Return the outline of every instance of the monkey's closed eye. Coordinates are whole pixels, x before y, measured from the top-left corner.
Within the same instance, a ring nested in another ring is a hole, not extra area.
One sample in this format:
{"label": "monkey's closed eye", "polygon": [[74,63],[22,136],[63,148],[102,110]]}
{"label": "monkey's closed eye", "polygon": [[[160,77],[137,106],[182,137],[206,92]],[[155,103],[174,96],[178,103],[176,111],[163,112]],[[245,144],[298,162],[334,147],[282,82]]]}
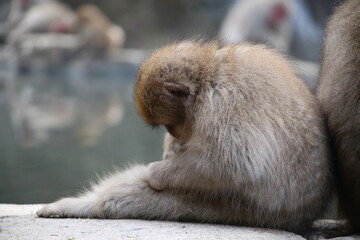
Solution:
{"label": "monkey's closed eye", "polygon": [[162,93],[166,96],[173,100],[175,100],[186,99],[189,95],[190,93],[189,88],[181,84],[166,82],[165,82],[163,86],[163,90]]}

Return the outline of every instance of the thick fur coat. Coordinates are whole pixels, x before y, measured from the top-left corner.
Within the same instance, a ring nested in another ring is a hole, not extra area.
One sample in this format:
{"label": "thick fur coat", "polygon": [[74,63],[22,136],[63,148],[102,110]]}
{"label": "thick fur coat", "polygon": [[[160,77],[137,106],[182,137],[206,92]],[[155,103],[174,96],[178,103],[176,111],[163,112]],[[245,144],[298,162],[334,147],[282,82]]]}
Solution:
{"label": "thick fur coat", "polygon": [[151,125],[164,125],[168,132],[165,141],[163,160],[144,166],[137,166],[104,180],[90,191],[75,198],[66,198],[46,206],[36,214],[43,216],[115,218],[134,218],[185,221],[207,222],[277,228],[302,233],[323,211],[331,191],[332,177],[326,132],[316,99],[295,75],[286,60],[280,55],[266,47],[246,44],[231,45],[220,48],[215,42],[183,41],[163,48],[153,53],[140,69],[134,93],[134,97],[139,114]]}
{"label": "thick fur coat", "polygon": [[326,117],[326,121],[335,147],[337,160],[339,201],[341,210],[350,221],[354,231],[360,234],[360,0],[351,0],[338,7],[328,23],[324,44],[323,57],[320,80],[317,94],[323,111]]}

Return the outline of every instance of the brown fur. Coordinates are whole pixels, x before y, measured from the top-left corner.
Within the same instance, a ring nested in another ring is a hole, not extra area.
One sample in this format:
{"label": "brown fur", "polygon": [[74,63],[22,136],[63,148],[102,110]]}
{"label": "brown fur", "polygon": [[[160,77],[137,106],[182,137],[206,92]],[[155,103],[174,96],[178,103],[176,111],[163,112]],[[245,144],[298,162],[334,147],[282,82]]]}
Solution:
{"label": "brown fur", "polygon": [[[188,93],[192,93],[192,97],[196,97],[195,92],[198,94],[199,89],[202,89],[204,84],[210,80],[214,74],[215,67],[212,59],[217,47],[217,43],[208,44],[204,47],[200,48],[200,43],[198,42],[199,48],[188,48],[184,47],[180,54],[176,51],[177,45],[171,45],[152,54],[150,58],[141,66],[135,88],[134,97],[139,114],[150,124],[155,125],[164,125],[173,134],[184,140],[191,135],[191,130],[192,120],[185,112],[185,101],[187,97],[174,98],[164,93],[165,89],[162,82],[167,81],[179,85],[186,86]],[[192,44],[191,42],[184,42],[183,45]],[[185,83],[186,80],[194,82]],[[164,52],[168,53],[164,57]],[[178,136],[181,134],[185,136]]]}
{"label": "brown fur", "polygon": [[319,88],[318,89],[318,97],[326,117],[327,122],[336,150],[339,185],[339,198],[340,206],[351,223],[356,232],[360,233],[360,0],[351,0],[345,2],[342,6],[338,7],[328,24],[324,45],[323,58]]}

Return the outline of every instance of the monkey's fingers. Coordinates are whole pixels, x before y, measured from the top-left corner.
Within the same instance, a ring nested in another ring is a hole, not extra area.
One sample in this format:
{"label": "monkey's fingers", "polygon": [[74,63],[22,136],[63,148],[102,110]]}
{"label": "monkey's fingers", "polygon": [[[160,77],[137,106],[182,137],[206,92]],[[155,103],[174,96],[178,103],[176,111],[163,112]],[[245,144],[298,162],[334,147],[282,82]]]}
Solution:
{"label": "monkey's fingers", "polygon": [[157,161],[159,162],[154,162],[149,164],[150,174],[148,181],[149,186],[153,189],[157,191],[160,191],[165,189],[166,187],[164,182],[161,176],[166,169],[162,169],[162,161]]}
{"label": "monkey's fingers", "polygon": [[163,187],[158,181],[154,180],[156,179],[150,178],[148,182],[149,186],[153,189],[157,191],[161,191],[165,189]]}
{"label": "monkey's fingers", "polygon": [[61,217],[59,213],[59,211],[54,203],[52,204],[48,204],[46,205],[36,212],[36,215],[39,217],[47,218],[52,217]]}
{"label": "monkey's fingers", "polygon": [[94,203],[90,197],[92,195],[88,195],[81,198],[65,198],[53,203],[45,205],[45,206],[36,212],[36,216],[47,218],[51,217],[62,218],[74,218],[81,217],[96,218],[101,217],[98,212],[94,206]]}

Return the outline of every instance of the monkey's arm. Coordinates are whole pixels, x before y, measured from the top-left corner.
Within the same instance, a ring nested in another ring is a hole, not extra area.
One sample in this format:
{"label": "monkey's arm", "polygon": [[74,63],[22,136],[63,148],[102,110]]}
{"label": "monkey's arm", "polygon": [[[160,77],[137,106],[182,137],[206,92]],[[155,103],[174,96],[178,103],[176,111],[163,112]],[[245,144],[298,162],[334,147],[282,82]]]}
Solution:
{"label": "monkey's arm", "polygon": [[202,159],[175,157],[174,159],[170,159],[154,162],[149,165],[150,171],[149,185],[156,190],[173,189],[182,189],[205,190],[211,190],[222,189],[232,187],[236,184],[231,177],[235,174],[229,169],[225,167],[216,166],[209,161]]}

